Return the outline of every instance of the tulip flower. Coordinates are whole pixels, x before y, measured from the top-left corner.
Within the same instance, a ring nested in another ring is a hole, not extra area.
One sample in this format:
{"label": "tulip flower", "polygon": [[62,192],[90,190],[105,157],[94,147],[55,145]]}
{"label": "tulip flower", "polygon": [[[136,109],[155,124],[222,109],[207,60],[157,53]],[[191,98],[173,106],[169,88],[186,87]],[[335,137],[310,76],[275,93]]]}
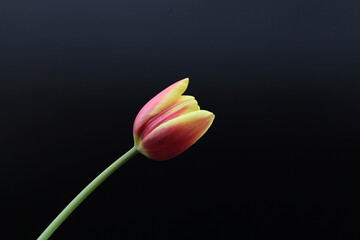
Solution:
{"label": "tulip flower", "polygon": [[196,142],[208,129],[211,125],[214,119],[214,114],[205,110],[200,110],[197,102],[194,97],[186,95],[182,95],[188,87],[189,79],[186,78],[175,83],[163,90],[153,98],[140,110],[135,119],[133,126],[134,147],[119,158],[101,173],[80,192],[50,224],[39,237],[38,240],[47,240],[69,215],[105,180],[127,161],[139,152],[151,159],[156,160],[166,160],[174,157],[182,153]]}
{"label": "tulip flower", "polygon": [[175,157],[187,149],[197,141],[208,129],[212,123],[214,118],[214,114],[208,111],[200,110],[197,102],[193,96],[182,95],[188,87],[189,79],[186,78],[173,84],[158,94],[147,103],[139,112],[134,122],[133,131],[135,145],[140,152],[151,159],[158,160],[166,160]]}

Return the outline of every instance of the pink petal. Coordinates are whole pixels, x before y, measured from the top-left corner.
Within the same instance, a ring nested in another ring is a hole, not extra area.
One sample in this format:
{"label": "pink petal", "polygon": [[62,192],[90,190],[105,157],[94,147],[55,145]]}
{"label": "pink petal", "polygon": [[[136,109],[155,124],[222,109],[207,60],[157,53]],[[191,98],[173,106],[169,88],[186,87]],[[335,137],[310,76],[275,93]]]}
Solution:
{"label": "pink petal", "polygon": [[138,136],[143,129],[146,122],[150,119],[158,114],[165,109],[177,102],[181,96],[185,91],[188,85],[189,80],[190,79],[186,78],[171,85],[162,91],[145,104],[141,110],[140,110],[135,119],[133,127],[133,132],[135,136]]}
{"label": "pink petal", "polygon": [[179,100],[176,103],[164,110],[160,113],[145,123],[143,132],[141,134],[141,138],[144,138],[152,131],[157,127],[162,124],[172,119],[193,111],[197,111],[200,109],[197,102],[194,97],[190,96],[181,96]]}
{"label": "pink petal", "polygon": [[214,118],[214,114],[208,111],[200,110],[188,113],[172,119],[162,124],[149,133],[146,137],[142,138],[141,144],[138,148],[139,151],[150,158],[156,160],[166,160],[174,157],[183,152],[196,142],[208,129],[212,123]]}

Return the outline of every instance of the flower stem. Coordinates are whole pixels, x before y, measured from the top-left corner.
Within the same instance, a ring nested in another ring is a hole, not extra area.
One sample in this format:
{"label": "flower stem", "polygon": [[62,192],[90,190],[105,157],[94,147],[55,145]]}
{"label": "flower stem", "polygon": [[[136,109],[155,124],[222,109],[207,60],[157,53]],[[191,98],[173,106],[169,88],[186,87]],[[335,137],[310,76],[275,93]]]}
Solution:
{"label": "flower stem", "polygon": [[127,152],[113,163],[100,174],[81,191],[63,210],[51,223],[38,238],[37,240],[45,240],[49,238],[63,222],[94,190],[105,180],[120,167],[131,158],[138,152],[135,146]]}

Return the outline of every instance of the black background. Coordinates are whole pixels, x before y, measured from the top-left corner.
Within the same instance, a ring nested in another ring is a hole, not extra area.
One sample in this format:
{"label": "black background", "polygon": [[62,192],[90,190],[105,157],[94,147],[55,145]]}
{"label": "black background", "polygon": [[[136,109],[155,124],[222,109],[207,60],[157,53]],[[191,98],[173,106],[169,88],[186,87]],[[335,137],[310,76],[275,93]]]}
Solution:
{"label": "black background", "polygon": [[132,123],[138,111],[150,98],[175,81],[189,76],[190,85],[186,93],[196,97],[201,107],[216,113],[216,118],[208,133],[185,153],[169,161],[157,162],[138,155],[122,167],[102,185],[75,211],[53,235],[53,239],[185,239],[214,237],[218,239],[359,239],[359,187],[360,181],[359,170],[360,98],[360,3],[356,1],[313,0],[309,1],[267,0],[199,1],[130,0],[124,1],[36,1],[2,0],[0,4],[0,70],[1,212],[1,235],[11,239],[35,239],[68,202],[100,172],[132,146]]}

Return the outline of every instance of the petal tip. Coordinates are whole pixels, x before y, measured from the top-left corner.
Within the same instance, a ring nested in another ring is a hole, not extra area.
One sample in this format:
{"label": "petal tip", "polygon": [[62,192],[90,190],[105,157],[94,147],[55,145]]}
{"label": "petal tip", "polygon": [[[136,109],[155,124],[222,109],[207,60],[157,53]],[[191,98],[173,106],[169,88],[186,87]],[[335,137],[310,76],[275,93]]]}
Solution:
{"label": "petal tip", "polygon": [[181,83],[185,85],[185,90],[188,86],[189,82],[189,78],[185,78],[179,81],[179,83]]}
{"label": "petal tip", "polygon": [[207,110],[200,110],[198,111],[202,114],[201,115],[211,118],[215,118],[215,114],[214,113]]}

